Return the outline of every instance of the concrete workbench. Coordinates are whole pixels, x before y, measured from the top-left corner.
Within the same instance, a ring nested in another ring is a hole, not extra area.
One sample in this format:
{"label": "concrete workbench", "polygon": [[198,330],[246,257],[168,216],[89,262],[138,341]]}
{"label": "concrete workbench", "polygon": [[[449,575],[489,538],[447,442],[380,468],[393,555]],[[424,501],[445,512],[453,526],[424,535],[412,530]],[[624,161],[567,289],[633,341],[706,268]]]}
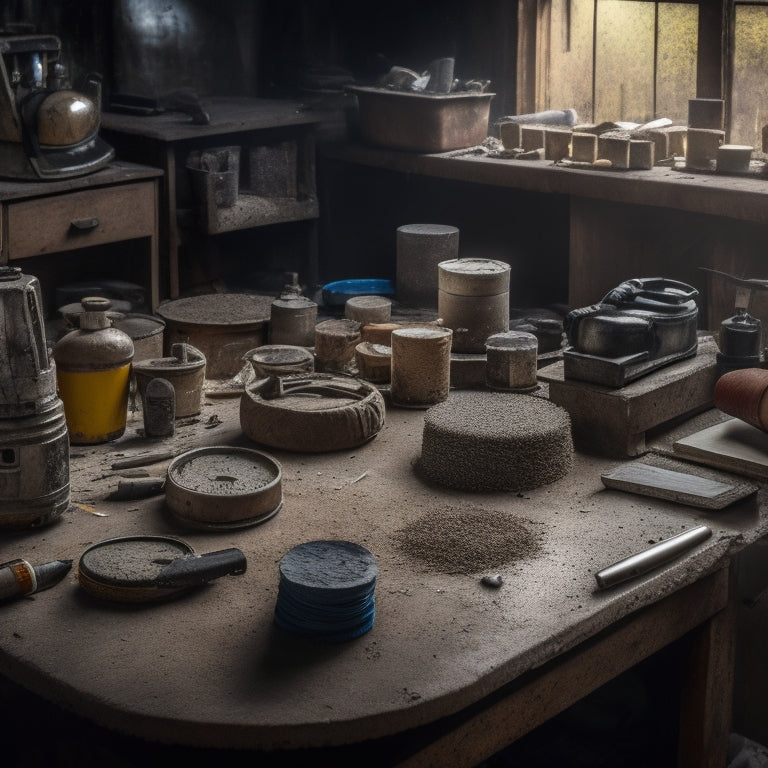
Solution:
{"label": "concrete workbench", "polygon": [[[59,585],[32,597],[3,604],[0,626],[0,673],[33,694],[104,728],[162,744],[253,751],[259,765],[318,765],[317,749],[355,751],[369,765],[475,765],[642,659],[687,635],[692,645],[681,719],[681,766],[723,766],[730,725],[731,660],[729,590],[731,558],[768,531],[768,509],[763,491],[722,512],[714,512],[604,489],[599,473],[617,462],[576,454],[573,470],[562,480],[525,493],[464,493],[427,486],[413,469],[421,448],[424,410],[388,408],[384,428],[371,442],[352,450],[314,456],[267,450],[282,464],[284,504],[277,515],[255,527],[223,531],[185,530],[166,513],[163,496],[128,503],[104,500],[118,482],[115,459],[166,449],[176,454],[203,445],[257,446],[242,434],[239,422],[239,398],[207,397],[200,417],[180,421],[173,438],[149,441],[140,436],[141,411],[130,413],[125,436],[110,444],[71,447],[72,506],[53,526],[0,537],[0,561],[22,556],[37,564],[56,559],[78,559],[91,543],[122,535],[165,534],[183,538],[198,554],[238,546],[249,560],[245,574],[223,577],[169,602],[139,605],[108,603],[83,592],[73,571]],[[295,545],[315,539],[345,539],[364,545],[378,558],[374,628],[356,640],[326,646],[288,635],[272,625],[281,557]],[[512,559],[493,570],[504,578],[499,590],[481,584],[485,570],[470,574],[434,568],[408,554],[398,545],[400,531],[428,514],[475,510],[504,513],[524,524],[542,545],[534,556]],[[601,568],[701,522],[711,527],[713,537],[675,561],[644,577],[598,593],[594,573]],[[145,468],[162,477],[168,461]]]}

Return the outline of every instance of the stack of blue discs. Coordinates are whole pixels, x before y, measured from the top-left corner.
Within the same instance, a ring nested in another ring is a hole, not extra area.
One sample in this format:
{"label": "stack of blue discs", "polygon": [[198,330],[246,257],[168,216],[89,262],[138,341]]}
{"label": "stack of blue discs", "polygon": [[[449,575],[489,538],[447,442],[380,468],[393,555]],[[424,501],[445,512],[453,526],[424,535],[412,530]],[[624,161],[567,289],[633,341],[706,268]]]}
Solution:
{"label": "stack of blue discs", "polygon": [[295,634],[328,642],[339,642],[355,638],[370,630],[374,622],[375,606],[374,593],[377,570],[376,559],[365,547],[351,542],[332,540],[319,540],[300,544],[284,555],[279,564],[280,579],[274,617],[276,625]]}

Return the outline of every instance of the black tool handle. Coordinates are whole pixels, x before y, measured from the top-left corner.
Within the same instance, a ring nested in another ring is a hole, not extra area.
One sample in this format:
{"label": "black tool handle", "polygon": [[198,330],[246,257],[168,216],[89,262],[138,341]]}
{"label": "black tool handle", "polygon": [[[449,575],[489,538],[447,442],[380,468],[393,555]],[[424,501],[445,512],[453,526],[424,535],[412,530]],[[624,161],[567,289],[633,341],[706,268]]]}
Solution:
{"label": "black tool handle", "polygon": [[170,562],[158,575],[155,582],[158,587],[187,587],[198,586],[225,575],[245,573],[247,561],[243,552],[236,548],[230,548],[201,555],[192,555],[180,557]]}

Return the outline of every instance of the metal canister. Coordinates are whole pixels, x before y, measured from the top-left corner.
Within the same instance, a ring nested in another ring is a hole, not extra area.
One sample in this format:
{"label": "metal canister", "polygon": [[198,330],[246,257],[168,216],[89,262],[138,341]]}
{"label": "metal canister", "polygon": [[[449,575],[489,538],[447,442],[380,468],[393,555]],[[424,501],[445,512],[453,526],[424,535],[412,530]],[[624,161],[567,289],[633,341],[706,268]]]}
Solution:
{"label": "metal canister", "polygon": [[107,314],[111,304],[109,300],[101,297],[87,297],[82,300],[84,311],[80,321],[80,328],[65,335],[55,345],[53,353],[56,364],[56,373],[60,397],[63,401],[70,440],[72,444],[97,444],[117,439],[125,432],[131,368],[134,351],[133,341],[129,335],[113,326]]}
{"label": "metal canister", "polygon": [[58,519],[70,504],[69,441],[63,403],[57,398],[52,408],[42,413],[14,419],[0,419],[0,527],[15,530],[46,525]]}
{"label": "metal canister", "polygon": [[485,352],[485,343],[490,335],[509,331],[509,291],[510,265],[498,260],[474,258],[461,258],[442,262],[438,266],[439,274],[438,313],[445,326],[453,330],[452,351],[457,352]]}
{"label": "metal canister", "polygon": [[69,439],[62,402],[57,393],[55,362],[49,357],[41,307],[40,286],[36,277],[24,275],[18,267],[0,266],[0,355],[6,362],[0,369],[0,527],[14,529],[45,525],[57,519],[69,507],[70,495],[69,462]]}
{"label": "metal canister", "polygon": [[280,296],[272,302],[270,309],[270,343],[274,345],[286,345],[312,347],[315,342],[315,330],[318,308],[316,303],[310,299],[300,294],[299,286],[291,284],[285,286]]}
{"label": "metal canister", "polygon": [[134,345],[134,353],[133,362],[162,357],[164,349],[164,339],[165,321],[156,316],[137,313],[129,313],[120,318],[113,321],[113,326],[125,332],[132,338]]}
{"label": "metal canister", "polygon": [[139,361],[132,366],[142,401],[146,405],[146,393],[148,385],[153,379],[164,378],[170,382],[175,392],[175,418],[182,418],[199,414],[202,407],[202,395],[206,372],[207,361],[205,355],[198,349],[189,344],[178,342],[171,346],[172,356]]}

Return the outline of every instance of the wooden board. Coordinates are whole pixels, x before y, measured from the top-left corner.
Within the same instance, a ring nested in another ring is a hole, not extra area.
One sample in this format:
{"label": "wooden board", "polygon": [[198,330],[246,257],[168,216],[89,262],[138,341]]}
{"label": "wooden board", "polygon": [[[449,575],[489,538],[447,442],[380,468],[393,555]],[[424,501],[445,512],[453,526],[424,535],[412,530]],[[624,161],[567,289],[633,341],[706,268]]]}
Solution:
{"label": "wooden board", "polygon": [[744,482],[726,482],[688,472],[673,470],[639,461],[621,465],[600,475],[605,487],[672,501],[686,505],[718,510],[726,507],[757,492],[758,486]]}
{"label": "wooden board", "polygon": [[768,434],[739,419],[734,418],[700,431],[677,441],[673,445],[674,454],[683,458],[710,466],[731,471],[740,475],[768,481]]}

